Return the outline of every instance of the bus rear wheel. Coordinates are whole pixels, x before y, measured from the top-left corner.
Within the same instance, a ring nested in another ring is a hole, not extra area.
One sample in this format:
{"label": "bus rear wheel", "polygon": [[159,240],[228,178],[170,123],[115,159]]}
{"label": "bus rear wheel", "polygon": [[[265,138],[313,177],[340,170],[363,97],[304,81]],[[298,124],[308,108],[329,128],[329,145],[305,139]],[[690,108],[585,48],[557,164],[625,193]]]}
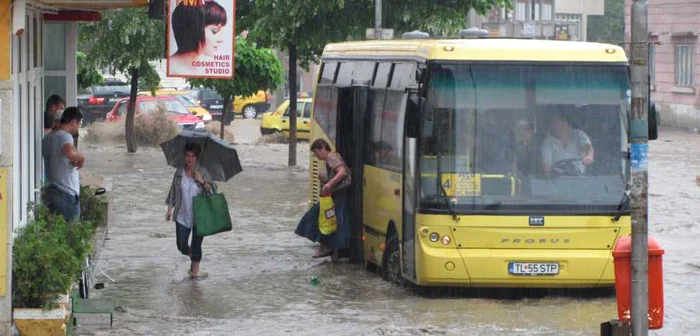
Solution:
{"label": "bus rear wheel", "polygon": [[403,284],[403,277],[402,279],[399,249],[398,238],[394,232],[387,241],[382,264],[382,276],[384,280],[399,285]]}

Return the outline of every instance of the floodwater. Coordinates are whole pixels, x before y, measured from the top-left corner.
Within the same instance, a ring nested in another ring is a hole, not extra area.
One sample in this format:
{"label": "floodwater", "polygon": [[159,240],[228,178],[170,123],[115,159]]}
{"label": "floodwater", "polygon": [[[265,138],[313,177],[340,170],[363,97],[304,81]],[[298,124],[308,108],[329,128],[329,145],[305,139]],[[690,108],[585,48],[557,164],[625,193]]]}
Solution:
{"label": "floodwater", "polygon": [[[528,296],[507,299],[461,294],[420,295],[408,289],[392,285],[359,266],[311,259],[315,245],[292,234],[296,224],[306,209],[308,172],[308,143],[299,143],[299,167],[287,168],[287,146],[282,144],[254,145],[259,121],[235,121],[235,132],[244,171],[219,188],[228,198],[234,223],[234,231],[204,239],[202,268],[210,274],[207,278],[193,281],[187,278],[188,260],[176,250],[174,224],[165,222],[165,199],[174,170],[166,166],[160,150],[141,148],[137,154],[127,154],[124,147],[81,144],[89,159],[84,169],[112,179],[115,205],[109,236],[99,257],[98,266],[118,282],[114,284],[97,274],[98,280],[105,281],[107,288],[93,292],[95,297],[113,299],[119,307],[112,327],[78,327],[77,335],[432,335],[598,335],[599,324],[616,317],[614,296],[584,297],[574,295]],[[694,243],[700,232],[696,222],[700,217],[700,188],[694,184],[695,174],[700,172],[700,135],[665,130],[651,148],[650,184],[651,188],[650,232],[665,249],[666,327],[653,335],[688,335],[699,329],[700,297],[700,252]],[[320,278],[320,286],[310,285],[312,275]]]}

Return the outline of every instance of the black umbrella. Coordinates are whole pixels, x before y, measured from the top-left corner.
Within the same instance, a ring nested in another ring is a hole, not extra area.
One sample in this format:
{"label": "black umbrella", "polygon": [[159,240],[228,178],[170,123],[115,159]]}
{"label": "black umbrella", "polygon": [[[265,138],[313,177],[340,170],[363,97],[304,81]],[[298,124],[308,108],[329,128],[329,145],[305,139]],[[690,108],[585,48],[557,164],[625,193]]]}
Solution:
{"label": "black umbrella", "polygon": [[199,165],[207,169],[214,180],[225,182],[238,173],[242,171],[242,169],[237,152],[233,146],[208,132],[202,132],[182,131],[179,135],[168,141],[161,143],[161,147],[166,158],[168,165],[178,168],[184,166],[184,148],[187,143],[197,143],[202,147],[202,152],[198,161]]}

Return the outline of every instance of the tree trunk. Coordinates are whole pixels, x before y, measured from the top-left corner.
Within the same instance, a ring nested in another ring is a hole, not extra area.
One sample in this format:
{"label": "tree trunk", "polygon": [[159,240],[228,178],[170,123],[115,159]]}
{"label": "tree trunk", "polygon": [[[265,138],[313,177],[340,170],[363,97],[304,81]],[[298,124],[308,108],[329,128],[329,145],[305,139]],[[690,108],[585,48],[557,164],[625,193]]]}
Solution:
{"label": "tree trunk", "polygon": [[296,166],[297,162],[297,154],[296,150],[297,146],[297,64],[296,45],[290,44],[288,48],[289,52],[289,86],[290,112],[289,119],[290,123],[289,128],[289,155],[288,166]]}
{"label": "tree trunk", "polygon": [[[283,86],[280,86],[277,91],[274,92],[275,100],[275,104],[273,108],[272,107],[273,112],[274,110],[285,102],[285,94]],[[284,59],[285,57],[283,52],[279,49],[277,50],[276,51],[276,55],[280,62],[284,63]],[[288,65],[287,64],[286,69],[288,69]]]}
{"label": "tree trunk", "polygon": [[226,116],[229,112],[229,110],[231,103],[229,103],[231,100],[230,96],[226,95],[225,94],[223,105],[224,103],[224,106],[222,112],[221,124],[220,133],[220,138],[225,141],[224,136],[225,132],[224,134]]}
{"label": "tree trunk", "polygon": [[130,68],[131,76],[131,85],[130,96],[125,125],[125,134],[127,146],[128,153],[134,153],[138,150],[138,146],[134,132],[134,128],[135,110],[138,87],[138,79],[139,73],[138,68],[134,67]]}

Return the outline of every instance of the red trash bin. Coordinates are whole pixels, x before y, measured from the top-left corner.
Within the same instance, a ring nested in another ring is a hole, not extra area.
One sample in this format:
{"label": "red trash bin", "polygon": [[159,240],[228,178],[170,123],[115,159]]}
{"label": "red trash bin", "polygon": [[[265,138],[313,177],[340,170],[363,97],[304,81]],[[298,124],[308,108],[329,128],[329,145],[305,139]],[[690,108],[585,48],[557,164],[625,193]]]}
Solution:
{"label": "red trash bin", "polygon": [[[615,284],[617,303],[618,317],[621,322],[630,322],[631,316],[631,236],[622,236],[617,242],[613,251],[615,275]],[[652,237],[648,237],[648,280],[649,302],[648,311],[649,325],[649,329],[660,329],[663,325],[664,308],[663,299],[663,289],[662,256],[664,251]]]}

